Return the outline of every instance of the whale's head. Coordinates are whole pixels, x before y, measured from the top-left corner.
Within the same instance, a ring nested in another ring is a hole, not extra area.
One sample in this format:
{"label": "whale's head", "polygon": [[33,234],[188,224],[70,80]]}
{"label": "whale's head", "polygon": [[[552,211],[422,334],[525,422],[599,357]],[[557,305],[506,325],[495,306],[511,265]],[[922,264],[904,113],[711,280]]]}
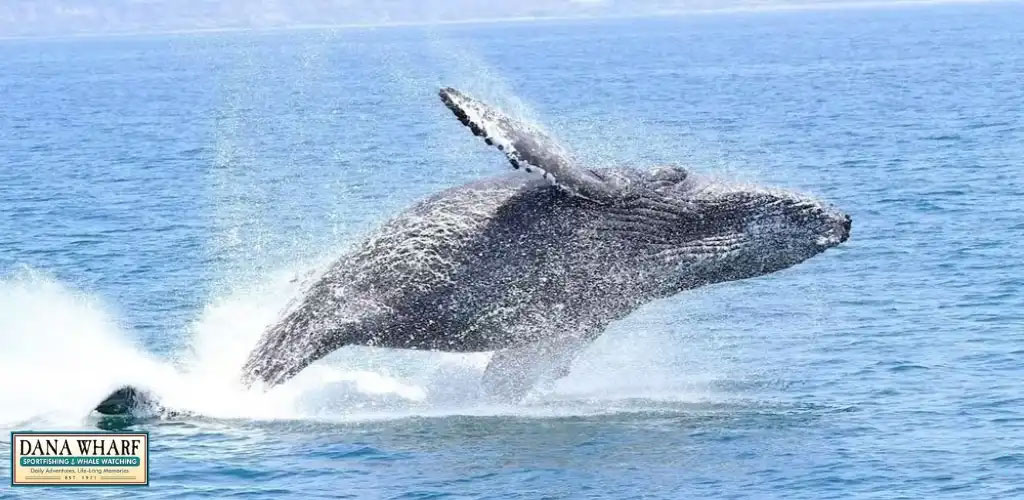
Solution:
{"label": "whale's head", "polygon": [[815,198],[789,191],[731,182],[697,174],[681,167],[661,166],[645,171],[619,169],[594,171],[607,182],[615,183],[617,196],[594,203],[593,208],[611,234],[618,235],[612,245],[647,266],[645,275],[658,281],[665,294],[710,283],[755,277],[790,267],[846,241],[850,234],[852,222],[849,215]]}

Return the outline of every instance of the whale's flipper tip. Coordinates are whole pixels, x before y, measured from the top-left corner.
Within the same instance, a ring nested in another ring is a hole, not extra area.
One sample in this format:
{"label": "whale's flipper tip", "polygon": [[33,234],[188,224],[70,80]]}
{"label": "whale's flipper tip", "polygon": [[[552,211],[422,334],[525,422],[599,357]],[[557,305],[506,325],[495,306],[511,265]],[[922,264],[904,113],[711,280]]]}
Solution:
{"label": "whale's flipper tip", "polygon": [[103,415],[129,415],[141,411],[151,412],[157,409],[158,405],[155,398],[150,392],[130,386],[123,386],[112,393],[96,406],[94,410]]}

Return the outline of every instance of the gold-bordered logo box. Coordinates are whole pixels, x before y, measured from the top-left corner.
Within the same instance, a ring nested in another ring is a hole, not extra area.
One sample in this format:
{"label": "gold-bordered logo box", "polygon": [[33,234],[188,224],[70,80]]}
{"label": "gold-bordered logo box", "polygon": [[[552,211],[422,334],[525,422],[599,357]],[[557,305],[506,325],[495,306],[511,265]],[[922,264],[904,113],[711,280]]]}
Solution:
{"label": "gold-bordered logo box", "polygon": [[149,432],[27,431],[13,431],[11,435],[11,486],[149,486]]}

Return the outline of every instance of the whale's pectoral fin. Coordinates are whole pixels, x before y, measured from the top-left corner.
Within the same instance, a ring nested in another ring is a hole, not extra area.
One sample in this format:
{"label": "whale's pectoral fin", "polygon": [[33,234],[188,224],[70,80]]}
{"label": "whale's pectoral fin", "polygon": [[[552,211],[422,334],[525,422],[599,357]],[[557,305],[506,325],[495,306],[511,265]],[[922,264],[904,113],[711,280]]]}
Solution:
{"label": "whale's pectoral fin", "polygon": [[475,135],[483,137],[488,144],[494,145],[504,153],[514,168],[538,173],[552,183],[573,194],[597,201],[613,199],[620,188],[613,179],[606,179],[589,169],[580,166],[573,161],[570,154],[538,128],[518,121],[493,108],[449,87],[441,89],[440,96],[444,103],[464,125],[470,128]]}
{"label": "whale's pectoral fin", "polygon": [[577,356],[589,343],[589,339],[570,337],[548,339],[522,346],[495,351],[483,374],[482,385],[486,394],[490,397],[506,401],[519,401],[534,387],[545,379],[554,381],[568,375],[573,361]]}

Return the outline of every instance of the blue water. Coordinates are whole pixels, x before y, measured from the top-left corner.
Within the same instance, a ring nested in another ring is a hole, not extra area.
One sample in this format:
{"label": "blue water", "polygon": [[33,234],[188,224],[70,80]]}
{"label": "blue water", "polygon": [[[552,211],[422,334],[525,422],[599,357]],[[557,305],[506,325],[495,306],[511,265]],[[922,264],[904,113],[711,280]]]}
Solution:
{"label": "blue water", "polygon": [[[0,41],[0,421],[5,429],[133,428],[152,435],[152,486],[130,493],[153,497],[653,497],[1024,497],[1024,159],[1024,5],[1007,3],[890,9],[755,13],[621,20]],[[440,84],[459,87],[543,123],[594,165],[676,163],[721,177],[798,189],[830,200],[853,216],[853,236],[847,243],[794,268],[756,280],[718,285],[652,304],[611,328],[580,358],[567,378],[538,390],[518,406],[484,403],[476,394],[485,356],[344,349],[267,395],[237,388],[238,367],[258,335],[307,274],[375,225],[430,192],[508,170],[504,160],[461,127],[435,98]],[[88,411],[109,389],[126,382],[145,385],[196,416],[136,421],[101,419]],[[118,496],[122,490],[0,489],[0,496]]]}

